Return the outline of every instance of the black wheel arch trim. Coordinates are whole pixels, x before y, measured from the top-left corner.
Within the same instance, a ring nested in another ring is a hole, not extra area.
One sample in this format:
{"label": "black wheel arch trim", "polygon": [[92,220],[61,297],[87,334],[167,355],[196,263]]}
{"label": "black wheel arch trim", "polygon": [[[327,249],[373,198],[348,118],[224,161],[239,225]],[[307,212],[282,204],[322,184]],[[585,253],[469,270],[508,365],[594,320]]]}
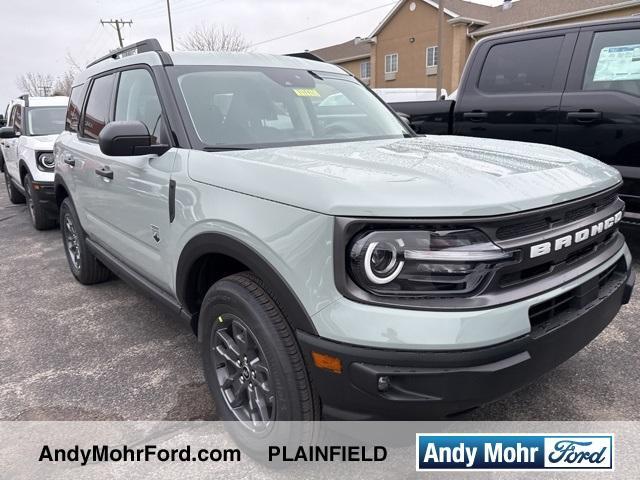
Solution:
{"label": "black wheel arch trim", "polygon": [[57,194],[59,186],[64,189],[68,196],[73,203],[73,198],[72,198],[70,190],[67,185],[63,178],[60,174],[56,173],[54,177],[53,185],[54,189],[54,193],[56,197],[56,202],[59,207],[63,200],[59,200]]}
{"label": "black wheel arch trim", "polygon": [[[228,235],[220,233],[204,233],[196,236],[189,241],[183,249],[179,259],[176,276],[176,294],[181,305],[186,309],[186,302],[189,273],[197,259],[208,254],[218,254],[230,257],[242,263],[269,286],[290,325],[294,331],[298,330],[317,335],[317,331],[302,303],[287,282],[273,266],[260,254],[242,242]],[[198,331],[198,338],[201,339],[202,327],[203,323],[199,322]],[[187,312],[191,315],[196,312]]]}

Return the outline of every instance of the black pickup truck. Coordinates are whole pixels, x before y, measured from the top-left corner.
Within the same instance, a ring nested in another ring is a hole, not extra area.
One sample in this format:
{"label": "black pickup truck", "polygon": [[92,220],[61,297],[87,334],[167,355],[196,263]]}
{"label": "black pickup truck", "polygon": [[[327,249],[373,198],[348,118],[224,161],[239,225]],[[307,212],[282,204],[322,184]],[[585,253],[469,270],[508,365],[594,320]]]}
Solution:
{"label": "black pickup truck", "polygon": [[456,99],[408,104],[389,104],[397,111],[408,115],[413,129],[422,134],[450,134],[552,144],[578,151],[599,159],[617,168],[625,179],[622,195],[627,204],[626,222],[640,224],[640,17],[628,17],[623,19],[531,30],[491,37],[478,43],[468,59],[458,91],[453,95]]}

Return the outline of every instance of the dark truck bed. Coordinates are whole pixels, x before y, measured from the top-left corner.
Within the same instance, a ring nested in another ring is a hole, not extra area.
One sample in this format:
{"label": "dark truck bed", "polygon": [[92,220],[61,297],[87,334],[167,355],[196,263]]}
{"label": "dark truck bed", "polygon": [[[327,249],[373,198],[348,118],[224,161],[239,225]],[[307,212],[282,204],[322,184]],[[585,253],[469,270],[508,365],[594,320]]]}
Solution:
{"label": "dark truck bed", "polygon": [[397,111],[407,115],[414,130],[420,134],[449,134],[523,141],[556,145],[581,152],[612,165],[620,171],[625,181],[621,194],[627,205],[625,222],[640,226],[640,46],[640,18],[628,18],[525,31],[490,37],[478,43],[469,57],[459,87],[456,101],[450,100],[389,104]]}

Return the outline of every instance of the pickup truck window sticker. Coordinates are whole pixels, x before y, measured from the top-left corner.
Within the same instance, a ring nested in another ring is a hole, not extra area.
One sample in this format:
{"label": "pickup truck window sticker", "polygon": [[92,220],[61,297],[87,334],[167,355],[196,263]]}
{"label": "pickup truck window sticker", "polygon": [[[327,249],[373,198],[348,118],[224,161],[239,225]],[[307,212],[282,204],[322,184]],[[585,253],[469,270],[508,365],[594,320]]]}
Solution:
{"label": "pickup truck window sticker", "polygon": [[606,47],[601,50],[593,80],[595,82],[602,82],[640,80],[640,44],[631,45],[615,46]]}

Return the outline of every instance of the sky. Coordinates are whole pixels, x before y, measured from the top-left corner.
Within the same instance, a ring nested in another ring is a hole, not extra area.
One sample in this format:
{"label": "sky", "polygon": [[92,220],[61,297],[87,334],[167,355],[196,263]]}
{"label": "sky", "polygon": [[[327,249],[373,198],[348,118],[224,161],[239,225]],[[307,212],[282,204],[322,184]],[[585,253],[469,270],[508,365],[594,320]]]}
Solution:
{"label": "sky", "polygon": [[[71,55],[81,66],[119,46],[116,31],[109,25],[101,25],[100,20],[118,19],[133,20],[133,25],[123,27],[124,43],[128,44],[147,38],[157,37],[165,50],[170,50],[170,43],[165,0],[23,0],[3,3],[0,36],[0,108],[1,113],[8,101],[21,93],[16,86],[16,77],[27,72],[35,72],[57,76],[68,69],[67,56]],[[177,46],[179,39],[200,24],[216,24],[239,29],[254,46],[251,50],[266,53],[287,53],[319,48],[348,40],[357,36],[367,37],[395,3],[393,0],[171,0],[174,37]],[[293,35],[288,34],[349,16],[341,21]],[[500,4],[503,0],[473,0],[479,3]],[[272,40],[285,35],[282,39]]]}

